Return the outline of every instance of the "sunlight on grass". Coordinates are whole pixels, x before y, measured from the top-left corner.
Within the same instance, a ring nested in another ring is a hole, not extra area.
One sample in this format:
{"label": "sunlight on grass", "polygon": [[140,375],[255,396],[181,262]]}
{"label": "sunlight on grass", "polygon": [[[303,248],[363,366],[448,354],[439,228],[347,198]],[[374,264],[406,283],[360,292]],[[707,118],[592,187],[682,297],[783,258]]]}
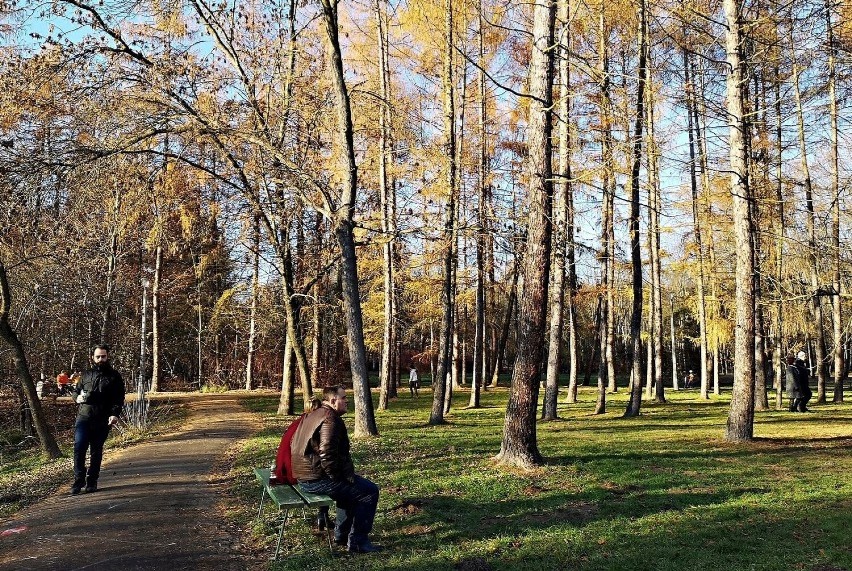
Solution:
{"label": "sunlight on grass", "polygon": [[[608,414],[593,416],[594,392],[584,387],[577,405],[560,404],[558,421],[539,424],[538,443],[548,465],[527,473],[500,469],[492,461],[500,446],[507,389],[490,390],[483,395],[483,409],[465,410],[469,394],[459,390],[446,426],[427,427],[431,394],[425,390],[417,400],[405,395],[377,414],[381,438],[353,442],[356,469],[380,484],[382,492],[374,535],[388,549],[379,555],[331,557],[321,540],[301,520],[287,528],[281,560],[272,569],[481,570],[620,569],[631,570],[852,569],[852,544],[847,531],[852,518],[852,405],[816,405],[813,415],[773,411],[757,413],[754,443],[730,444],[723,441],[728,399],[700,400],[696,391],[669,393],[670,404],[644,403],[640,419],[621,419],[627,391],[609,395]],[[267,429],[247,444],[238,458],[238,492],[247,508],[242,518],[251,519],[258,492],[250,473],[251,467],[269,464],[287,420],[274,416],[275,398],[254,398],[251,407],[265,415]],[[253,529],[268,545],[277,536],[271,511]]]}

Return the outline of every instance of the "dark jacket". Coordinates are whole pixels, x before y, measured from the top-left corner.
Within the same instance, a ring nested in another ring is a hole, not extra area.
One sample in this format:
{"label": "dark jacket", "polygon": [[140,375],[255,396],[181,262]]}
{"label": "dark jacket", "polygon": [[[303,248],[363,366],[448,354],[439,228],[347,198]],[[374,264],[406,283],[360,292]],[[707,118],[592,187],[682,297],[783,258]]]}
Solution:
{"label": "dark jacket", "polygon": [[322,479],[330,479],[335,481],[352,480],[355,472],[350,453],[350,443],[344,422],[331,407],[324,403],[318,409],[309,413],[301,422],[291,442],[292,468],[293,476],[300,481],[310,481]]}
{"label": "dark jacket", "polygon": [[121,375],[108,364],[96,365],[84,372],[75,386],[71,388],[71,393],[74,399],[85,391],[85,402],[79,405],[78,419],[94,420],[106,422],[110,416],[120,416],[122,411],[125,397],[125,385]]}
{"label": "dark jacket", "polygon": [[794,399],[809,396],[811,392],[808,385],[809,371],[806,365],[803,361],[797,359],[793,365],[787,365],[786,384],[786,388],[789,397]]}

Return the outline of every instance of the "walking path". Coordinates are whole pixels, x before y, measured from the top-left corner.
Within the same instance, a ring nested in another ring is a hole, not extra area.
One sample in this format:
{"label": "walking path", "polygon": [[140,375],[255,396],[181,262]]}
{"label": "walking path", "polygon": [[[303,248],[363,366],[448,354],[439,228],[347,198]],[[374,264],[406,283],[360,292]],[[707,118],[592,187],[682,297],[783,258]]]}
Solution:
{"label": "walking path", "polygon": [[110,451],[108,443],[97,493],[70,496],[65,486],[58,494],[28,508],[0,525],[0,570],[18,571],[177,570],[221,571],[255,569],[263,566],[239,551],[237,538],[228,533],[215,509],[224,484],[211,477],[217,462],[232,444],[250,434],[256,425],[254,417],[243,409],[236,398],[225,395],[205,395],[191,399],[189,415],[179,432],[118,451]]}

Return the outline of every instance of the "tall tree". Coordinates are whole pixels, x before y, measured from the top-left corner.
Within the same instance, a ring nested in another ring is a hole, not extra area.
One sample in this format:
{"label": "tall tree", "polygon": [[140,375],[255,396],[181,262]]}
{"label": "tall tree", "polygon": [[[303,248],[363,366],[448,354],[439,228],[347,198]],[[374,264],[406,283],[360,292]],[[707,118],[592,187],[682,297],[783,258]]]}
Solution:
{"label": "tall tree", "polygon": [[825,6],[828,58],[828,94],[830,125],[831,196],[832,202],[831,240],[832,250],[832,304],[834,355],[834,379],[833,402],[838,403],[843,402],[843,384],[846,374],[844,360],[843,328],[841,307],[842,303],[841,287],[840,212],[841,208],[838,138],[839,140],[836,77],[836,51],[832,0],[825,0]]}
{"label": "tall tree", "polygon": [[528,199],[527,240],[524,267],[524,294],[519,309],[519,329],[518,347],[505,419],[502,444],[497,459],[502,463],[527,467],[540,464],[543,460],[537,446],[536,429],[536,414],[542,361],[541,352],[546,326],[546,304],[548,297],[548,279],[551,259],[552,147],[551,139],[555,12],[557,4],[549,0],[538,0],[533,7],[533,43],[530,61],[530,102],[527,135]]}
{"label": "tall tree", "polygon": [[727,25],[725,37],[726,57],[728,68],[726,97],[729,126],[730,156],[730,181],[732,198],[736,252],[736,317],[734,385],[725,436],[728,441],[752,440],[753,436],[754,406],[754,339],[755,327],[754,304],[754,257],[752,236],[755,230],[752,223],[750,203],[752,199],[749,183],[746,144],[748,134],[744,112],[743,86],[746,76],[744,72],[746,64],[742,57],[743,36],[741,31],[742,21],[740,0],[722,0]]}
{"label": "tall tree", "polygon": [[452,354],[452,329],[454,313],[453,292],[455,220],[455,195],[457,171],[456,154],[454,76],[453,69],[454,37],[453,28],[453,5],[451,0],[445,0],[444,56],[442,82],[443,90],[443,99],[445,178],[447,198],[444,208],[444,224],[442,240],[443,254],[443,284],[441,296],[442,316],[439,334],[439,348],[436,374],[433,378],[433,401],[430,415],[429,424],[442,424],[444,420],[444,411],[447,386],[447,374],[450,370]]}
{"label": "tall tree", "polygon": [[357,191],[357,174],[352,119],[348,88],[346,84],[338,32],[338,0],[321,0],[327,40],[327,55],[336,102],[338,137],[342,177],[340,199],[332,218],[332,231],[337,239],[341,252],[344,316],[347,334],[347,341],[355,400],[355,436],[372,436],[378,434],[370,390],[364,339],[353,221]]}
{"label": "tall tree", "polygon": [[629,417],[638,416],[640,412],[642,393],[642,343],[641,339],[643,300],[643,280],[640,238],[640,174],[642,158],[643,127],[645,120],[645,91],[648,73],[647,64],[647,0],[640,0],[637,37],[639,49],[638,82],[633,133],[633,161],[631,171],[630,236],[632,272],[633,305],[630,326],[632,350],[632,383],[630,395],[624,416]]}

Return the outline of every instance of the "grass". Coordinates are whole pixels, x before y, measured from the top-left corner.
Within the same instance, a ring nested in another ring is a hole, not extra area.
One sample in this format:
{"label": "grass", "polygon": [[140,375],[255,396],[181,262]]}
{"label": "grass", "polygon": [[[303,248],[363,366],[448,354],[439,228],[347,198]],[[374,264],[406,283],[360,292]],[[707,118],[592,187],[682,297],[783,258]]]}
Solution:
{"label": "grass", "polygon": [[[417,570],[682,570],[852,570],[852,477],[852,405],[815,406],[813,415],[774,411],[756,413],[756,442],[732,445],[723,441],[728,397],[701,402],[696,391],[669,392],[670,404],[643,403],[641,418],[621,419],[627,397],[625,389],[609,397],[609,414],[593,416],[594,391],[583,387],[577,405],[559,404],[561,420],[539,424],[538,445],[548,464],[531,472],[502,469],[491,460],[500,448],[507,389],[485,392],[482,409],[466,410],[468,392],[458,391],[445,426],[427,426],[432,393],[426,390],[414,401],[406,392],[385,411],[376,411],[381,438],[352,442],[357,471],[377,482],[382,491],[373,539],[387,547],[380,555],[331,557],[322,540],[300,519],[288,525],[281,561],[270,566],[274,570],[330,569]],[[269,464],[288,419],[275,417],[276,398],[251,398],[248,405],[263,415],[266,428],[237,453],[233,491],[246,508],[230,515],[249,527],[270,554],[277,533],[271,511],[258,523],[254,518],[258,492],[250,468]]]}

